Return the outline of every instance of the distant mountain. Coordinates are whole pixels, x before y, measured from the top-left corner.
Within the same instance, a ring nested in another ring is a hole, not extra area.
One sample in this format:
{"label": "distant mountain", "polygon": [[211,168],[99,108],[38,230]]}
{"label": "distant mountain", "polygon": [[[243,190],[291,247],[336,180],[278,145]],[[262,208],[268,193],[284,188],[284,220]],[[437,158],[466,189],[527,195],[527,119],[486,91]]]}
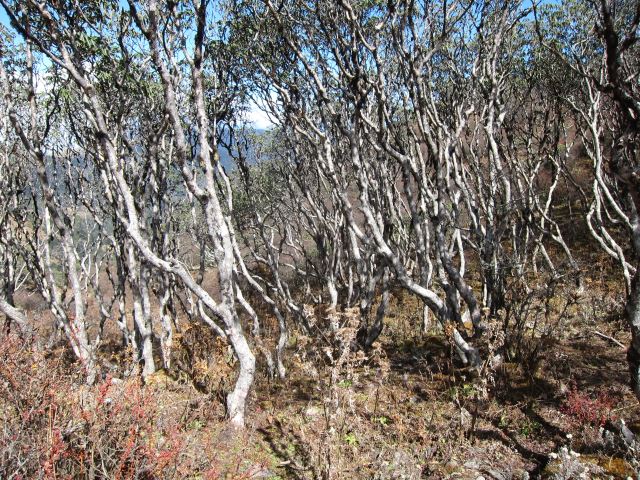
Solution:
{"label": "distant mountain", "polygon": [[[225,170],[230,171],[234,170],[236,167],[235,162],[232,155],[234,146],[231,147],[231,151],[224,146],[220,145],[218,148],[218,152],[220,157],[220,160]],[[250,133],[260,136],[264,135],[268,131],[264,129],[253,129]],[[250,158],[248,162],[252,163],[256,160]]]}

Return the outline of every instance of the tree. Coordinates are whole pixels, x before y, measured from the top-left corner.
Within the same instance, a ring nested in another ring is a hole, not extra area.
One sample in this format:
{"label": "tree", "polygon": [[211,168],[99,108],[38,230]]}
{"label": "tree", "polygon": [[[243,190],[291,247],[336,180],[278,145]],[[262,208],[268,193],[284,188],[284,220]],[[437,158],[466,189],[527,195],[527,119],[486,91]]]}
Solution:
{"label": "tree", "polygon": [[[604,251],[618,260],[625,279],[628,296],[625,312],[632,334],[632,341],[628,351],[628,357],[632,388],[640,400],[640,292],[638,284],[638,260],[640,256],[640,226],[638,215],[640,185],[636,174],[640,160],[638,152],[640,105],[640,89],[637,82],[638,68],[638,27],[640,23],[640,2],[599,0],[592,2],[570,2],[564,7],[540,12],[538,31],[543,44],[567,65],[569,69],[581,79],[580,87],[564,93],[562,97],[573,111],[588,157],[592,160],[594,175],[592,190],[593,200],[586,217],[591,233]],[[628,247],[620,244],[620,238],[614,231],[617,226],[622,227]]]}
{"label": "tree", "polygon": [[[107,201],[100,207],[84,201],[97,226],[108,235],[111,251],[116,257],[119,302],[123,301],[123,275],[134,293],[133,308],[137,346],[146,376],[155,370],[151,345],[151,318],[149,286],[155,271],[163,307],[160,314],[165,332],[163,344],[170,347],[170,322],[167,316],[167,302],[177,279],[224,327],[220,327],[205,314],[217,334],[223,333],[232,345],[240,364],[240,374],[227,402],[231,423],[243,426],[245,404],[255,370],[255,359],[244,334],[234,301],[240,293],[236,277],[231,225],[225,214],[218,185],[224,177],[217,152],[217,145],[223,123],[233,118],[233,106],[240,100],[233,83],[208,85],[206,79],[216,80],[216,73],[229,67],[211,55],[216,52],[208,40],[219,33],[207,21],[215,14],[207,1],[195,2],[193,15],[186,4],[161,10],[154,1],[141,5],[129,2],[129,11],[122,11],[116,2],[91,2],[80,5],[44,5],[33,2],[20,4],[4,1],[3,5],[18,33],[58,69],[55,76],[69,78],[64,86],[74,98],[66,126],[73,132],[83,158],[95,172],[86,188],[101,186]],[[207,229],[206,245],[212,251],[218,275],[218,294],[207,292],[182,263],[171,239],[170,206],[164,200],[171,170],[180,171],[183,190],[194,208],[201,209]],[[47,207],[55,222],[55,232],[62,238],[70,280],[76,295],[74,303],[76,311],[68,335],[73,345],[79,331],[82,345],[85,329],[83,290],[78,277],[74,235],[69,226],[74,222],[56,205],[55,194],[48,186],[45,149],[23,134],[25,146],[40,163],[39,180]],[[107,208],[114,223],[110,226],[101,221],[102,208]],[[154,73],[139,67],[137,62],[150,62]],[[53,85],[54,95],[61,95],[61,85]],[[48,140],[49,130],[41,134],[33,137]],[[184,79],[189,79],[190,91],[184,89]],[[156,84],[162,97],[152,95]],[[17,117],[14,126],[18,132],[22,131]],[[190,44],[190,52],[182,48]]]}

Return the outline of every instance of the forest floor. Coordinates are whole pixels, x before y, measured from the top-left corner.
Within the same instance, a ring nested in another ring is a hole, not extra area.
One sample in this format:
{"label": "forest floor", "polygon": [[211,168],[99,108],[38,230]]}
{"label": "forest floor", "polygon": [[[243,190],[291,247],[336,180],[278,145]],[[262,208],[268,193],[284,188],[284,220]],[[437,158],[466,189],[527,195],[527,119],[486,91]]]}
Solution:
{"label": "forest floor", "polygon": [[[619,282],[601,274],[585,278],[584,293],[578,295],[569,288],[556,288],[553,298],[545,298],[546,289],[517,297],[497,321],[489,319],[490,329],[479,345],[486,361],[480,373],[461,364],[441,327],[422,332],[422,306],[413,298],[400,292],[393,295],[384,332],[371,350],[365,353],[343,348],[353,340],[349,312],[342,314],[343,328],[328,338],[325,329],[291,335],[286,355],[287,379],[268,378],[262,364],[249,402],[246,432],[235,431],[225,424],[224,393],[232,384],[235,367],[228,348],[195,325],[177,335],[173,369],[152,375],[143,386],[137,378],[115,371],[95,387],[81,386],[80,375],[65,348],[43,354],[25,348],[6,335],[0,343],[1,414],[0,469],[18,455],[41,466],[45,478],[83,478],[134,478],[405,479],[637,478],[638,461],[606,432],[623,419],[631,430],[640,433],[640,405],[629,389],[625,347],[631,339],[621,315],[623,294]],[[103,349],[115,365],[127,363],[113,341]],[[271,346],[274,333],[266,323],[264,343]],[[316,310],[319,326],[329,313]]]}
{"label": "forest floor", "polygon": [[[503,359],[498,365],[487,364],[480,374],[460,365],[444,334],[436,331],[423,334],[419,331],[421,308],[407,297],[395,298],[387,327],[377,347],[365,358],[354,358],[336,370],[328,363],[324,372],[305,366],[303,355],[295,352],[288,380],[281,382],[260,382],[252,400],[251,435],[265,443],[279,462],[273,472],[283,478],[484,478],[488,479],[551,478],[561,469],[554,457],[563,447],[580,454],[581,463],[594,464],[586,478],[636,478],[632,460],[608,446],[601,429],[621,419],[638,433],[640,406],[629,389],[625,349],[616,344],[612,338],[626,345],[629,340],[614,292],[595,298],[576,298],[560,323],[549,314],[552,324],[534,325],[536,314],[530,313],[525,328],[549,334],[528,332],[518,358]],[[500,335],[489,336],[482,351],[489,352],[500,339]],[[604,285],[596,285],[602,295]]]}

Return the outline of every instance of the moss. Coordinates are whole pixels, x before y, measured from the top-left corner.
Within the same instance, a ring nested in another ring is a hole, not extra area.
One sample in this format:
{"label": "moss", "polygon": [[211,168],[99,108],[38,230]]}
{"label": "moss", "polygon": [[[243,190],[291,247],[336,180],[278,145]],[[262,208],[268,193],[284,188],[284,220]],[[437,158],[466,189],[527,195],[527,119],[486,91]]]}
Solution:
{"label": "moss", "polygon": [[605,470],[606,474],[614,476],[617,479],[626,479],[629,477],[633,478],[635,475],[635,471],[627,461],[621,458],[605,456],[603,455],[583,455],[579,458],[585,463],[589,463],[600,467]]}

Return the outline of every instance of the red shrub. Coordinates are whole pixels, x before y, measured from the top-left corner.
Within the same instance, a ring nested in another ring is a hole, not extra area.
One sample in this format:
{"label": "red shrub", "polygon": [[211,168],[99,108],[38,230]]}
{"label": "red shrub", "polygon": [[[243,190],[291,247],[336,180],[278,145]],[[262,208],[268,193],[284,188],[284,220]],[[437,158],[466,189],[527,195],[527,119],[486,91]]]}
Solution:
{"label": "red shrub", "polygon": [[0,339],[0,478],[107,478],[130,479],[181,478],[177,468],[182,456],[183,432],[177,427],[168,427],[158,421],[159,401],[153,390],[144,388],[137,378],[115,385],[110,377],[93,388],[77,383],[77,372],[66,370],[62,361],[31,348],[14,337],[6,336]]}
{"label": "red shrub", "polygon": [[598,426],[602,426],[609,420],[615,419],[611,411],[616,402],[607,392],[599,391],[595,398],[584,392],[579,391],[576,385],[573,385],[571,389],[567,394],[563,408],[564,413],[573,417],[582,424],[586,424]]}
{"label": "red shrub", "polygon": [[265,470],[272,460],[271,456],[241,434],[230,438],[219,434],[225,425],[215,414],[216,400],[196,393],[191,386],[175,383],[143,385],[138,378],[119,380],[107,376],[103,382],[91,387],[84,384],[77,364],[66,362],[64,352],[43,352],[26,345],[18,338],[0,335],[0,478],[31,479],[111,479],[130,480],[180,479],[193,477],[246,479],[253,478],[255,472]]}

